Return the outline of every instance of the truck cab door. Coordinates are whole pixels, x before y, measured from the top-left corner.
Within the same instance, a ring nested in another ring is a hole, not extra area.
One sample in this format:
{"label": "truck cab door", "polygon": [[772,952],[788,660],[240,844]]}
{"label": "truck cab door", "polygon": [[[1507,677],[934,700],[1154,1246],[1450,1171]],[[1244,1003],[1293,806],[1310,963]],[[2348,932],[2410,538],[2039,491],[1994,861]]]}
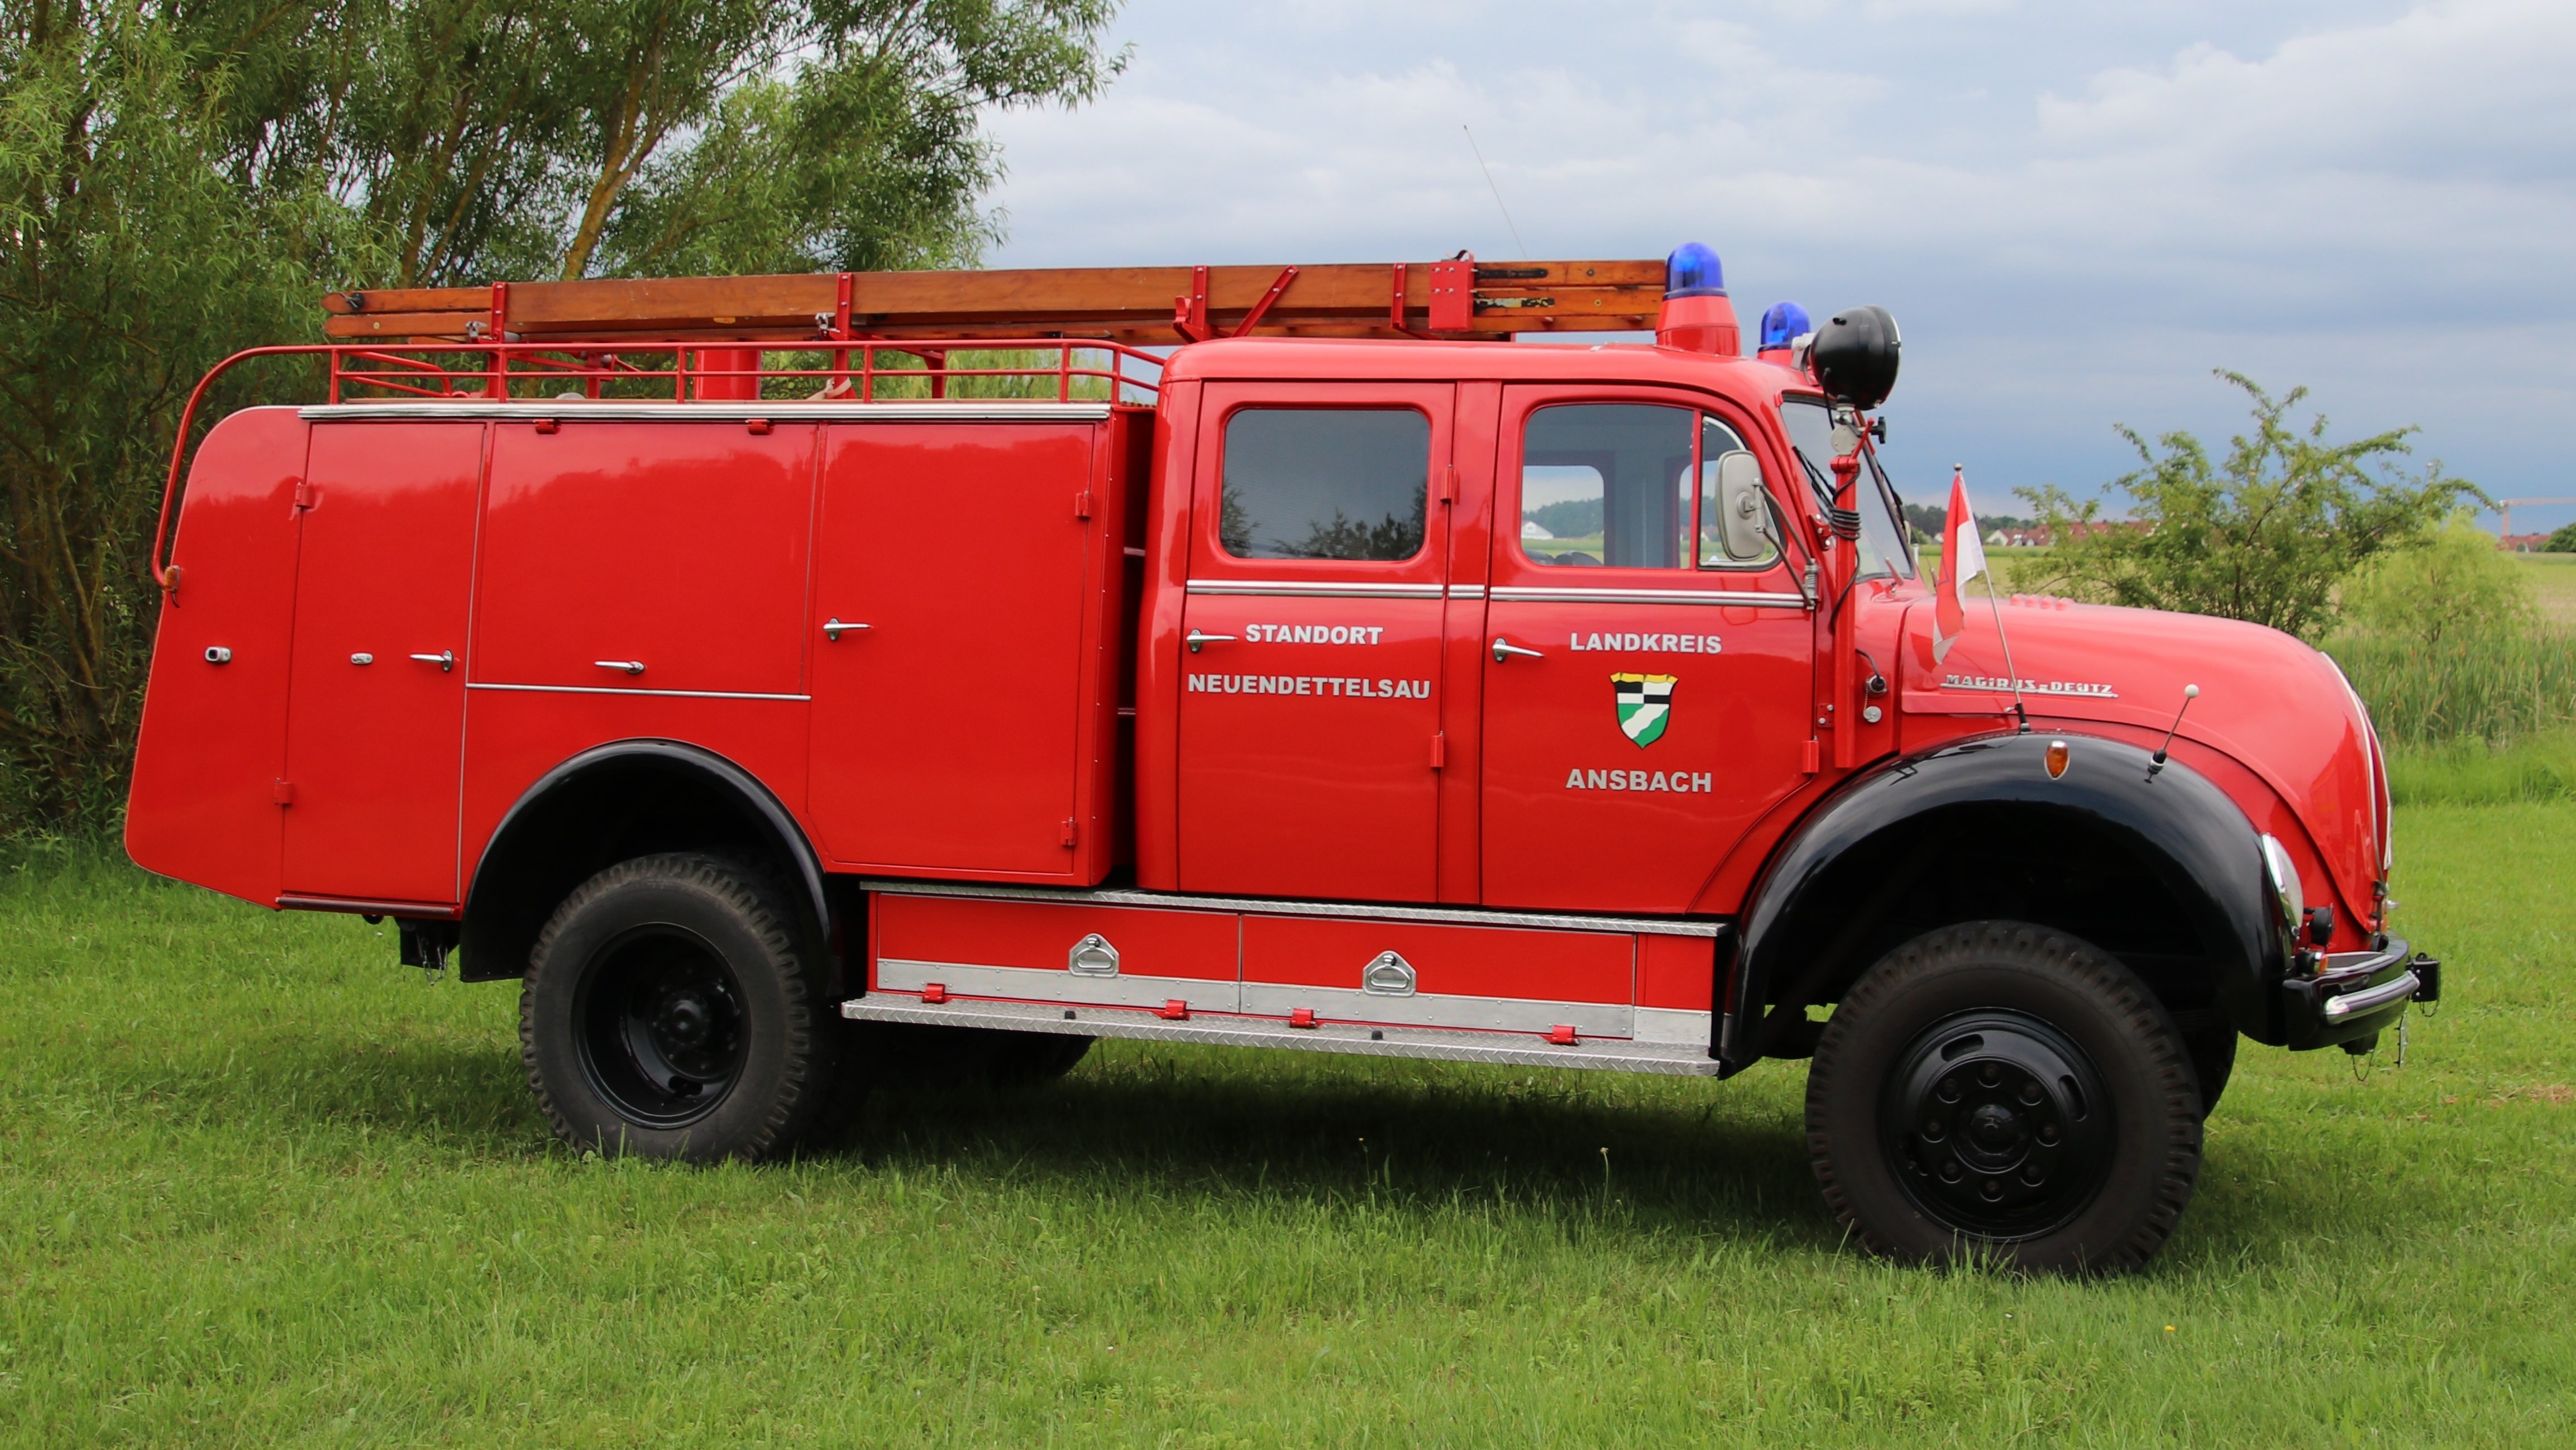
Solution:
{"label": "truck cab door", "polygon": [[1777,543],[1741,558],[1728,554],[1716,497],[1720,457],[1743,448],[1755,454],[1776,509],[1791,475],[1764,434],[1709,400],[1650,391],[1529,387],[1505,390],[1482,698],[1482,890],[1487,905],[1667,913],[1687,910],[1718,863],[1765,810],[1805,781],[1815,630],[1795,572]]}
{"label": "truck cab door", "polygon": [[1205,395],[1192,487],[1192,536],[1183,617],[1183,677],[1177,729],[1178,882],[1183,890],[1349,900],[1426,901],[1436,898],[1443,628],[1447,597],[1448,510],[1433,494],[1449,473],[1454,388],[1448,385],[1210,384]]}
{"label": "truck cab door", "polygon": [[485,426],[479,422],[325,421],[312,427],[301,504],[284,781],[278,791],[284,814],[282,887],[286,895],[393,904],[450,905],[460,900],[458,853],[467,635]]}

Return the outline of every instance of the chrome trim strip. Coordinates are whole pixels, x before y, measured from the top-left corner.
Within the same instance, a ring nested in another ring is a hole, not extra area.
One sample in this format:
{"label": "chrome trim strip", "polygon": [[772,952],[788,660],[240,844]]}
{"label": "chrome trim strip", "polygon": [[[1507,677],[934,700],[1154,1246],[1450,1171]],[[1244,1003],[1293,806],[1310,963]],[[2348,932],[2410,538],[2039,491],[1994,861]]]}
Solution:
{"label": "chrome trim strip", "polygon": [[2380,985],[2331,997],[2324,1002],[2322,1012],[2328,1023],[2336,1023],[2409,999],[2420,989],[2421,983],[2415,971],[2407,970],[2398,977]]}
{"label": "chrome trim strip", "polygon": [[2414,950],[2411,944],[2401,940],[2391,939],[2390,944],[2384,949],[2332,953],[2326,957],[2316,978],[2321,982],[2330,985],[2354,978],[2365,978],[2389,967],[2410,959]]}
{"label": "chrome trim strip", "polygon": [[1461,600],[1473,600],[1486,598],[1487,586],[1475,585],[1450,585],[1448,589],[1448,597]]}
{"label": "chrome trim strip", "polygon": [[738,421],[995,422],[1099,422],[1112,415],[1107,401],[1074,402],[985,400],[952,403],[819,401],[780,399],[679,402],[639,400],[540,399],[431,401],[408,398],[299,407],[298,418],[308,421],[455,419],[597,421]]}
{"label": "chrome trim strip", "polygon": [[1475,1029],[1544,1034],[1557,1025],[1571,1025],[1583,1036],[1630,1039],[1635,1031],[1634,1009],[1628,1005],[1434,994],[1387,996],[1358,989],[1244,981],[1241,992],[1242,1012],[1283,1018],[1300,1008],[1313,1010],[1320,1020],[1448,1029]]}
{"label": "chrome trim strip", "polygon": [[1240,994],[1235,980],[1126,975],[1093,976],[1060,969],[1012,967],[880,957],[876,964],[876,983],[880,990],[917,993],[937,981],[953,995],[1031,999],[1049,1003],[1159,1009],[1172,999],[1186,1000],[1194,1011],[1233,1012],[1239,1009]]}
{"label": "chrome trim strip", "polygon": [[1714,1012],[1651,1008],[1635,1007],[1634,1040],[1640,1043],[1665,1043],[1709,1050],[1714,1042]]}
{"label": "chrome trim strip", "polygon": [[1267,915],[1318,916],[1710,938],[1726,936],[1732,929],[1731,922],[1584,915],[1458,907],[1435,907],[1281,900],[1158,892],[1127,888],[1075,889],[872,878],[862,878],[861,888],[879,894],[985,897],[1110,906],[1210,911],[1235,911]]}
{"label": "chrome trim strip", "polygon": [[466,689],[473,690],[693,698],[809,702],[810,695],[614,687],[608,686],[567,686],[482,682],[468,682]]}
{"label": "chrome trim strip", "polygon": [[1787,608],[1806,609],[1806,600],[1803,594],[1754,591],[1712,591],[1640,588],[1563,588],[1520,586],[1494,586],[1488,596],[1496,602],[1631,603]]}
{"label": "chrome trim strip", "polygon": [[1216,1045],[1278,1048],[1367,1056],[1484,1062],[1505,1065],[1621,1071],[1674,1076],[1716,1076],[1722,1065],[1704,1051],[1678,1050],[1671,1045],[1587,1040],[1559,1047],[1521,1034],[1450,1032],[1416,1028],[1325,1025],[1300,1030],[1275,1021],[1227,1016],[1166,1021],[1123,1010],[1086,1011],[1068,1021],[1062,1008],[1007,1003],[963,1002],[926,1006],[909,999],[864,997],[843,1002],[841,1014],[849,1019],[998,1028],[1008,1030]]}
{"label": "chrome trim strip", "polygon": [[1186,582],[1186,592],[1193,595],[1224,596],[1349,598],[1406,598],[1439,599],[1444,594],[1443,586],[1432,584],[1398,584],[1370,585],[1291,581],[1246,581],[1193,579]]}

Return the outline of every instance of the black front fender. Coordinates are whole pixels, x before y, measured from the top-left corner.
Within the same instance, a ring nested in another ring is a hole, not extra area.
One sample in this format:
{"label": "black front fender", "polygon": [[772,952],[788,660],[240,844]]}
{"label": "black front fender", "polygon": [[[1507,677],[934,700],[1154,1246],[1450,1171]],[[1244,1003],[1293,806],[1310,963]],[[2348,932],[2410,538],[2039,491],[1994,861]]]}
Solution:
{"label": "black front fender", "polygon": [[[1758,881],[1742,919],[1742,944],[1728,988],[1719,1055],[1731,1074],[1781,1046],[1827,974],[1846,968],[1816,950],[1818,941],[1859,942],[1873,913],[1889,906],[1870,880],[1836,866],[1892,858],[1868,848],[1906,841],[1905,860],[1919,865],[1944,850],[1944,819],[2027,821],[2033,832],[2079,830],[2106,842],[2153,874],[2162,898],[2174,903],[2210,972],[2217,1004],[2240,1030],[2262,1042],[2280,1042],[2276,989],[2286,961],[2267,902],[2258,833],[2237,804],[2202,775],[2172,761],[2152,772],[2149,752],[2121,742],[2083,735],[2005,734],[1959,742],[1871,769],[1845,783],[1784,841]],[[2051,777],[2045,757],[2053,740],[2069,746],[2064,775]]]}

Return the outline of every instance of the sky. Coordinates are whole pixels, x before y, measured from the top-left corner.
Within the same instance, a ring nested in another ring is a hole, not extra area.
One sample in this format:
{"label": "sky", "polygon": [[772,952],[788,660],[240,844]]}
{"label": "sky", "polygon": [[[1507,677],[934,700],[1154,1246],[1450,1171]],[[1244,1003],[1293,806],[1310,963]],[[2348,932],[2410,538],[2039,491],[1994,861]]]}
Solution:
{"label": "sky", "polygon": [[[1008,174],[994,197],[1008,228],[992,266],[1425,261],[1468,247],[1482,260],[1661,256],[1688,239],[1715,247],[1743,321],[1783,298],[1819,313],[1867,302],[1890,307],[1905,335],[1886,457],[1911,498],[1933,501],[1962,462],[1981,513],[2023,512],[2014,489],[2053,482],[2088,496],[2137,462],[2114,428],[2193,431],[2218,446],[2246,421],[2243,399],[2212,370],[2240,370],[2279,392],[2304,384],[2337,438],[2415,425],[2415,453],[2504,497],[2576,496],[2559,431],[2576,406],[2576,5],[2566,0],[2157,0],[1751,0],[1741,4],[1128,0],[1112,43],[1134,47],[1127,71],[1092,105],[993,116]],[[2568,505],[2515,509],[2516,531],[2576,521]]]}

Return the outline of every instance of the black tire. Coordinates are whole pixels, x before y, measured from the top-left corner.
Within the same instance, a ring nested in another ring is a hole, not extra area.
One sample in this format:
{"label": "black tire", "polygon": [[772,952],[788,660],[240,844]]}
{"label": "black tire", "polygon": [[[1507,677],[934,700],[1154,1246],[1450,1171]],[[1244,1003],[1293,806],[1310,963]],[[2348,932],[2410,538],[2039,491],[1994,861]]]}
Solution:
{"label": "black tire", "polygon": [[1991,1260],[2036,1272],[2117,1273],[2144,1265],[2168,1237],[2192,1197],[2203,1141],[2199,1079],[2165,1008],[2124,965],[2073,936],[2025,923],[1983,920],[1929,932],[1896,948],[1861,977],[1837,1007],[1809,1068],[1806,1123],[1810,1157],[1830,1209],[1862,1248],[1902,1261],[1942,1263]]}
{"label": "black tire", "polygon": [[761,1159],[795,1143],[829,1092],[838,1034],[826,1030],[822,956],[803,941],[794,912],[765,877],[739,864],[694,853],[629,859],[592,877],[561,903],[538,937],[520,1002],[522,1053],[531,1088],[555,1132],[574,1147],[667,1160]]}
{"label": "black tire", "polygon": [[2202,1116],[2205,1120],[2214,1111],[2228,1084],[2237,1055],[2240,1037],[2232,1021],[2218,1008],[2180,1010],[2172,1013],[2178,1034],[2193,1065],[2199,1089]]}

